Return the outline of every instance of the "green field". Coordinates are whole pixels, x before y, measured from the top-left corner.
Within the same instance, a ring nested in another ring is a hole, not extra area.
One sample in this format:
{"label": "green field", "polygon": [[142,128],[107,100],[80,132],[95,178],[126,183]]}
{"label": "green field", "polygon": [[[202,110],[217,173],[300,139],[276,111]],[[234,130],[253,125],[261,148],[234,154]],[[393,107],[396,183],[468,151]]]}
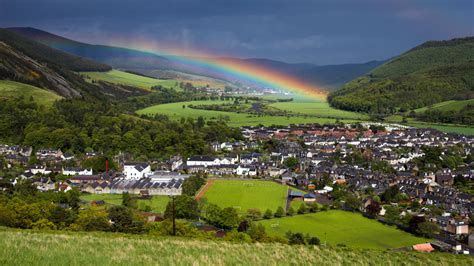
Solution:
{"label": "green field", "polygon": [[[182,118],[192,118],[196,119],[201,116],[206,119],[217,119],[221,118],[227,121],[228,125],[232,126],[259,125],[257,124],[270,125],[287,125],[292,123],[296,124],[301,123],[318,123],[322,124],[335,122],[337,118],[332,118],[304,116],[289,117],[283,116],[271,116],[267,115],[261,116],[253,115],[246,113],[225,112],[221,111],[194,109],[186,107],[191,104],[197,105],[221,104],[225,101],[190,101],[188,102],[184,102],[164,104],[157,105],[145,108],[137,111],[138,114],[149,115],[153,115],[158,114],[167,115],[170,119],[179,120]],[[341,119],[342,122],[353,122],[357,120],[350,120],[344,119],[346,120]],[[328,109],[326,113],[330,112]],[[324,116],[324,113],[320,115]]]}
{"label": "green field", "polygon": [[415,244],[428,242],[428,240],[417,237],[392,227],[364,217],[360,214],[336,210],[281,218],[261,221],[270,235],[275,235],[284,236],[287,231],[298,232],[319,237],[322,243],[326,242],[333,247],[339,244],[343,244],[351,248],[365,248],[376,249],[399,248]]}
{"label": "green field", "polygon": [[252,208],[257,208],[263,212],[268,209],[269,209],[275,212],[278,207],[285,207],[288,187],[269,181],[243,180],[215,180],[214,182],[204,196],[211,203],[213,203],[221,207],[233,207],[237,209],[242,213]]}
{"label": "green field", "polygon": [[286,110],[295,113],[303,115],[310,115],[324,117],[333,117],[345,119],[369,119],[368,115],[360,113],[345,111],[332,108],[326,101],[322,100],[323,101],[305,102],[300,102],[296,101],[288,102],[279,102],[271,104],[270,106],[277,108],[281,110]]}
{"label": "green field", "polygon": [[423,112],[430,109],[442,111],[458,111],[470,104],[470,105],[474,105],[474,98],[469,100],[456,101],[454,100],[446,101],[435,104],[429,107],[425,107],[421,108],[415,110],[415,112]]}
{"label": "green field", "polygon": [[201,241],[192,239],[176,238],[158,238],[145,235],[128,235],[115,233],[69,232],[62,231],[48,232],[9,229],[0,227],[0,265],[158,265],[306,265],[474,265],[474,257],[441,253],[423,254],[412,252],[403,252],[372,250],[354,250],[346,248],[311,247],[305,246],[290,246],[276,243],[240,244],[221,241]]}
{"label": "green field", "polygon": [[48,106],[52,105],[54,101],[55,101],[63,98],[53,92],[42,89],[37,87],[22,83],[6,80],[0,80],[0,97],[18,97],[22,96],[26,99],[33,97],[34,101],[38,104]]}
{"label": "green field", "polygon": [[[138,199],[137,204],[139,209],[143,209],[146,206],[150,206],[153,212],[159,213],[163,213],[169,200],[169,196],[154,196],[150,199]],[[122,204],[122,194],[82,194],[81,199],[85,201],[100,200],[104,200],[107,204],[118,205]]]}
{"label": "green field", "polygon": [[132,86],[145,89],[151,89],[151,87],[160,85],[164,87],[171,88],[178,88],[176,80],[163,80],[142,76],[130,73],[117,70],[112,70],[107,72],[82,72],[86,77],[87,80],[99,80],[117,84]]}

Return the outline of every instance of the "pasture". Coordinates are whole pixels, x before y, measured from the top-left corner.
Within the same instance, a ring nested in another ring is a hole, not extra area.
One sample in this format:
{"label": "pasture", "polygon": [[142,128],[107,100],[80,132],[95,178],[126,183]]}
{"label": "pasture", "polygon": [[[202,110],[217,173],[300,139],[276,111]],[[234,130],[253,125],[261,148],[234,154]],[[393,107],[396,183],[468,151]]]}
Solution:
{"label": "pasture", "polygon": [[268,209],[272,210],[274,213],[278,207],[285,207],[288,189],[289,187],[269,181],[245,180],[215,180],[205,193],[203,198],[207,198],[209,203],[213,203],[223,208],[226,207],[235,207],[239,212],[243,213],[252,208],[258,208],[262,213]]}
{"label": "pasture", "polygon": [[[283,125],[305,123],[311,123],[330,124],[335,123],[336,118],[326,118],[322,113],[322,117],[310,116],[281,116],[259,115],[254,115],[246,113],[227,112],[210,110],[194,109],[188,107],[188,105],[200,105],[221,104],[225,102],[217,100],[215,101],[193,101],[174,103],[156,105],[142,109],[137,111],[138,114],[152,116],[156,114],[166,115],[173,120],[179,120],[182,118],[191,118],[196,119],[201,116],[208,120],[222,120],[226,121],[228,125],[236,127],[241,126],[249,126],[262,124],[267,126],[274,125]],[[347,119],[341,119],[342,122],[353,122],[357,120],[351,118]],[[296,105],[307,103],[295,103]]]}
{"label": "pasture", "polygon": [[346,248],[338,248],[303,246],[299,245],[293,246],[276,243],[245,244],[222,241],[203,240],[142,235],[129,235],[117,233],[82,232],[17,230],[0,227],[0,265],[154,265],[158,264],[169,265],[388,265],[473,265],[474,259],[470,256],[466,256],[441,253],[422,254],[411,252],[371,250],[354,250]]}
{"label": "pasture", "polygon": [[346,111],[340,110],[330,107],[326,101],[322,100],[321,101],[303,102],[294,101],[290,102],[278,102],[269,105],[281,110],[286,110],[296,114],[303,115],[308,115],[322,117],[326,117],[346,119],[368,119],[368,115],[360,113]]}
{"label": "pasture", "polygon": [[415,244],[428,242],[429,240],[411,235],[392,226],[385,225],[373,220],[363,217],[362,214],[336,210],[322,212],[260,221],[264,225],[268,234],[278,236],[284,236],[287,231],[298,232],[318,237],[322,243],[326,243],[332,246],[343,244],[351,248],[386,249],[399,248]]}
{"label": "pasture", "polygon": [[[144,210],[145,206],[150,206],[152,211],[158,213],[163,213],[169,200],[168,196],[152,196],[152,199],[138,199],[137,202],[138,209]],[[122,194],[81,194],[81,199],[85,201],[99,200],[103,200],[106,204],[115,205],[122,205]]]}
{"label": "pasture", "polygon": [[415,112],[423,112],[430,109],[442,111],[458,111],[468,105],[474,105],[474,99],[470,99],[468,100],[459,100],[461,101],[452,100],[441,102],[428,107],[426,107],[420,108],[415,110]]}
{"label": "pasture", "polygon": [[160,85],[164,87],[171,88],[178,88],[179,81],[175,80],[163,80],[147,77],[126,72],[117,70],[112,70],[107,72],[82,72],[81,74],[85,75],[87,81],[95,80],[99,80],[104,81],[115,84],[119,84],[131,86],[149,90],[151,87]]}
{"label": "pasture", "polygon": [[46,106],[50,106],[57,100],[62,99],[62,97],[50,91],[33,86],[26,84],[13,81],[5,80],[0,80],[0,97],[24,97],[27,101],[31,96],[37,104]]}

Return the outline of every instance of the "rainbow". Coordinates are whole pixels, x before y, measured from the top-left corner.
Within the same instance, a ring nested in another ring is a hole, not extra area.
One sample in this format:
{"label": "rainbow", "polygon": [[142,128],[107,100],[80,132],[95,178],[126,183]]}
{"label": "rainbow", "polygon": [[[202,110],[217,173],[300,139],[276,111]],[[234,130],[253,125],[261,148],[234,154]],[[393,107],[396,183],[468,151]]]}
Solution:
{"label": "rainbow", "polygon": [[168,47],[164,47],[162,43],[158,43],[146,39],[126,38],[121,37],[115,38],[109,36],[107,45],[123,47],[153,54],[165,57],[176,63],[192,68],[206,71],[212,73],[230,80],[242,80],[257,84],[261,87],[283,91],[298,95],[307,98],[314,98],[320,100],[326,98],[326,92],[320,88],[302,81],[294,77],[287,74],[263,67],[263,66],[241,60],[235,60],[215,54],[202,52],[191,49],[177,49],[176,46],[169,45]]}

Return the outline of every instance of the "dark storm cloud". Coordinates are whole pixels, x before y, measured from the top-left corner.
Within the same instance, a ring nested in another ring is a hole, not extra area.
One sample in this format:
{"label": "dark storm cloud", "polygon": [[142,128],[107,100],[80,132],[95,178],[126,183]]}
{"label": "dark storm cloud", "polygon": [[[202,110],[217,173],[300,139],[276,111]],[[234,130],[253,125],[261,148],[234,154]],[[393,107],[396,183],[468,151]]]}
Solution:
{"label": "dark storm cloud", "polygon": [[424,41],[432,39],[444,39],[473,34],[473,1],[469,0],[450,1],[428,0],[411,1],[407,0],[357,0],[298,1],[294,0],[242,0],[238,1],[224,0],[209,0],[205,1],[189,0],[133,0],[122,1],[100,0],[83,0],[79,1],[65,0],[0,0],[0,26],[29,26],[36,27],[84,41],[108,44],[110,36],[121,36],[129,38],[143,38],[183,48],[194,48],[221,54],[245,57],[265,57],[294,62],[313,62],[322,64],[365,61],[388,58]]}

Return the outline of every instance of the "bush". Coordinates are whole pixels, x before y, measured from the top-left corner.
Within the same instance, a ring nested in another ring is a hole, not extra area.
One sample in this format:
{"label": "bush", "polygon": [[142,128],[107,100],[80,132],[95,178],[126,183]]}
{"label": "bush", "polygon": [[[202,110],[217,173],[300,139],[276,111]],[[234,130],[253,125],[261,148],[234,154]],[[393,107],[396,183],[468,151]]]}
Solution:
{"label": "bush", "polygon": [[273,214],[271,210],[269,209],[267,209],[264,214],[263,217],[265,219],[271,219],[273,216]]}
{"label": "bush", "polygon": [[285,213],[284,209],[280,206],[281,207],[278,207],[274,215],[276,218],[280,218],[284,216],[285,214]]}

